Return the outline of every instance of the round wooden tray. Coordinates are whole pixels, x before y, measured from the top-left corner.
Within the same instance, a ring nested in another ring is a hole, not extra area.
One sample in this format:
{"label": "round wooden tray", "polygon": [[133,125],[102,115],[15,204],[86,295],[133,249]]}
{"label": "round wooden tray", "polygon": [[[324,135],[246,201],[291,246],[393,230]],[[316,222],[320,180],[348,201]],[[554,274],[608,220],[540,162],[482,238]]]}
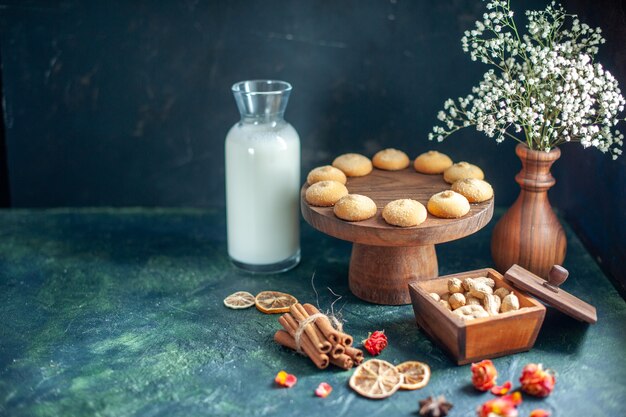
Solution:
{"label": "round wooden tray", "polygon": [[432,195],[450,188],[441,175],[427,175],[418,173],[410,167],[400,171],[387,171],[375,169],[368,176],[348,178],[347,187],[350,193],[366,195],[376,202],[379,211],[373,218],[359,222],[348,222],[335,217],[332,207],[312,207],[305,201],[306,183],[301,190],[301,211],[306,221],[317,230],[337,238],[353,242],[349,274],[350,289],[357,297],[370,302],[389,305],[410,304],[408,283],[417,280],[432,279],[438,277],[438,264],[434,245],[468,236],[484,227],[493,216],[493,198],[483,203],[472,204],[469,214],[457,219],[441,219],[428,214],[426,221],[415,227],[403,228],[392,226],[386,223],[381,215],[382,208],[389,202],[401,198],[412,198],[426,205]]}

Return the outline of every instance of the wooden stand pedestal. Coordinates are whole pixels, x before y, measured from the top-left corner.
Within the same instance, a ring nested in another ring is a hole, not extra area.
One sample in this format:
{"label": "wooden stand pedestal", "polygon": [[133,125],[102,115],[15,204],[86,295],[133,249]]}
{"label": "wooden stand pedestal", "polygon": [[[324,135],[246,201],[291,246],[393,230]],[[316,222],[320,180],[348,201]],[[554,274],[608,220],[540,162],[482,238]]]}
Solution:
{"label": "wooden stand pedestal", "polygon": [[451,188],[440,175],[426,175],[417,173],[411,167],[401,171],[384,171],[376,169],[370,174],[363,177],[349,178],[346,185],[350,193],[366,195],[376,202],[379,211],[373,218],[359,222],[348,222],[335,217],[332,207],[312,207],[305,201],[306,183],[301,189],[301,210],[304,218],[311,226],[324,233],[353,243],[349,277],[350,289],[358,297],[372,303],[395,305],[407,304],[411,302],[408,290],[408,283],[438,277],[438,264],[434,245],[464,237],[478,231],[488,223],[493,214],[493,199],[479,204],[472,204],[469,214],[457,219],[441,219],[428,214],[426,221],[416,227],[402,228],[387,224],[380,214],[385,205],[391,201],[403,198],[415,199],[425,205],[433,194]]}
{"label": "wooden stand pedestal", "polygon": [[354,243],[350,262],[349,279],[350,289],[354,295],[368,302],[390,305],[399,305],[412,303],[407,288],[409,283],[418,280],[432,279],[438,277],[438,264],[434,245],[407,247],[394,247],[372,246]]}

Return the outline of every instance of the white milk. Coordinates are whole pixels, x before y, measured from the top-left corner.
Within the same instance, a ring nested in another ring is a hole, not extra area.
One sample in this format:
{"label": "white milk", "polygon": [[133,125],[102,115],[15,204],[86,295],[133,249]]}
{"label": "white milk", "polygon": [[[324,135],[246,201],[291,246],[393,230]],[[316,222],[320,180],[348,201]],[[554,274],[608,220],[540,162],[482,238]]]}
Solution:
{"label": "white milk", "polygon": [[274,264],[285,260],[299,253],[299,200],[300,178],[300,143],[298,134],[288,122],[280,121],[272,124],[237,123],[228,133],[225,144],[228,253],[233,260],[246,264]]}

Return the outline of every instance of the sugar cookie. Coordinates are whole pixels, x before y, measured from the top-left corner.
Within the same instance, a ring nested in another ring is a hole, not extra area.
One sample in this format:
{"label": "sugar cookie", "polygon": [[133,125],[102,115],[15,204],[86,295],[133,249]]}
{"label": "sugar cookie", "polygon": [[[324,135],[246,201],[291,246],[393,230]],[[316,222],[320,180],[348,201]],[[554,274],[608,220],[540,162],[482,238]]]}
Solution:
{"label": "sugar cookie", "polygon": [[339,199],[348,194],[347,188],[342,184],[336,181],[320,181],[310,186],[306,191],[305,198],[308,203],[315,206],[333,206]]}
{"label": "sugar cookie", "polygon": [[348,221],[360,221],[368,219],[374,216],[377,211],[377,207],[374,201],[369,197],[357,194],[348,194],[340,199],[335,205],[333,209],[334,214],[341,219]]}
{"label": "sugar cookie", "polygon": [[417,226],[426,220],[427,214],[426,208],[418,201],[410,199],[398,199],[387,204],[382,211],[382,215],[385,221],[390,224],[395,226],[406,227]]}
{"label": "sugar cookie", "polygon": [[307,176],[307,183],[311,185],[317,182],[328,180],[336,181],[340,183],[345,185],[347,181],[346,175],[339,169],[328,165],[322,166],[312,169]]}
{"label": "sugar cookie", "polygon": [[470,203],[479,203],[491,199],[493,196],[493,190],[490,184],[483,180],[472,178],[465,178],[467,179],[458,180],[453,183],[451,189],[454,191],[459,193],[467,198]]}
{"label": "sugar cookie", "polygon": [[393,148],[389,148],[380,151],[375,154],[372,160],[374,167],[385,170],[395,171],[404,169],[409,166],[410,162],[408,155],[402,151]]}
{"label": "sugar cookie", "polygon": [[427,206],[429,212],[435,216],[443,218],[456,218],[461,217],[468,213],[470,209],[470,206],[467,198],[460,194],[450,190],[447,190],[433,195],[429,200]]}
{"label": "sugar cookie", "polygon": [[484,174],[482,170],[477,166],[464,161],[456,163],[444,171],[443,176],[445,181],[451,184],[458,180],[468,178],[484,179]]}
{"label": "sugar cookie", "polygon": [[356,177],[368,175],[372,170],[372,163],[370,159],[360,154],[352,153],[348,153],[339,156],[333,161],[332,166],[339,169],[344,172],[345,175],[349,177]]}
{"label": "sugar cookie", "polygon": [[414,162],[414,167],[416,171],[426,174],[441,174],[454,163],[447,155],[436,151],[432,150],[418,156]]}

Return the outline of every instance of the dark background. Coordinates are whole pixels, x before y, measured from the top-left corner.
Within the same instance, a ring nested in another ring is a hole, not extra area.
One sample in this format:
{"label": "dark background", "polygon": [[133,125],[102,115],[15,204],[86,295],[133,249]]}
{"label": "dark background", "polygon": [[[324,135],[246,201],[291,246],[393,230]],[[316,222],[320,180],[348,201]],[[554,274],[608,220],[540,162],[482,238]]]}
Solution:
{"label": "dark background", "polygon": [[[413,1],[403,0],[319,1],[111,1],[71,0],[63,1],[0,1],[0,47],[3,117],[0,141],[0,205],[9,207],[106,206],[224,206],[223,142],[229,127],[239,119],[229,86],[242,79],[272,78],[290,81],[295,87],[285,116],[301,134],[303,173],[318,165],[329,163],[338,153],[353,151],[370,155],[383,147],[398,147],[413,156],[432,148],[448,153],[455,160],[466,160],[481,166],[496,190],[496,205],[510,206],[519,190],[513,176],[521,168],[511,140],[499,145],[473,130],[461,131],[440,145],[426,139],[446,98],[466,95],[488,67],[471,61],[461,50],[460,37],[484,13],[484,3],[474,0]],[[557,183],[550,195],[553,204],[574,227],[597,260],[623,291],[626,279],[621,263],[626,257],[626,156],[615,162],[595,149],[584,150],[577,144],[569,144],[553,170]],[[562,3],[569,12],[579,14],[584,22],[602,27],[607,41],[600,53],[600,62],[616,76],[622,86],[626,85],[626,8],[620,0],[593,1],[573,0]],[[544,8],[546,1],[512,1],[520,22],[525,8]]]}

